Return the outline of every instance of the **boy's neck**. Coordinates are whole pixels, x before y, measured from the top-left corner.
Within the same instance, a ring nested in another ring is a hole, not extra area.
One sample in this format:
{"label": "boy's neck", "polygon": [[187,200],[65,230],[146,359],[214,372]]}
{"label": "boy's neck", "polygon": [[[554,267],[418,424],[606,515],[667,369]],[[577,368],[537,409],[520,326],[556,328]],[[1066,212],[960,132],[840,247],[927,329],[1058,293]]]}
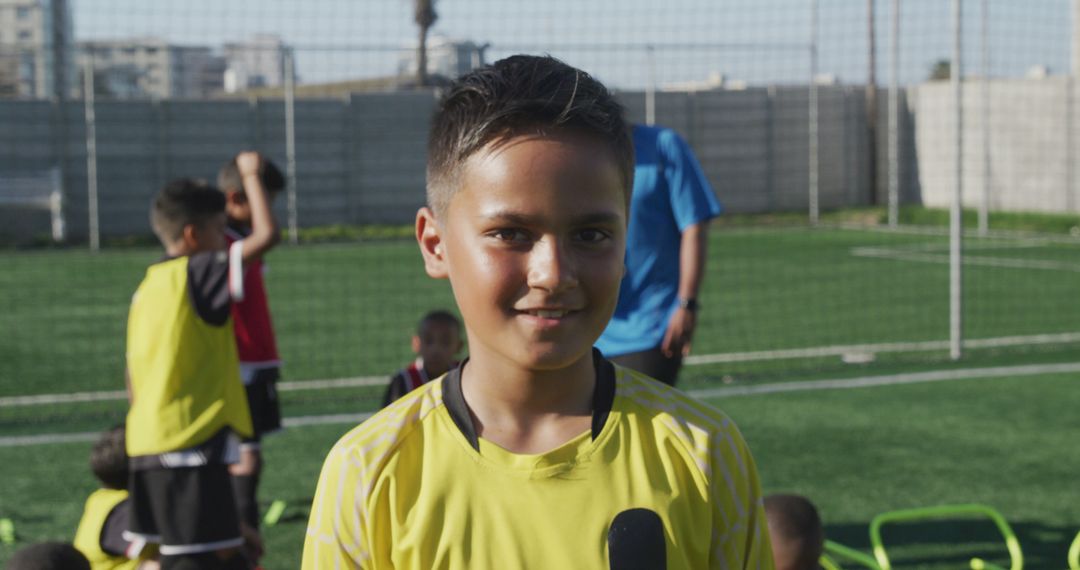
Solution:
{"label": "boy's neck", "polygon": [[183,241],[182,241],[167,245],[166,245],[165,249],[167,257],[173,258],[192,255],[196,252],[190,250]]}
{"label": "boy's neck", "polygon": [[571,365],[558,370],[534,370],[524,369],[501,356],[474,350],[468,363],[462,371],[462,393],[473,417],[478,436],[512,452],[534,454],[549,451],[590,429],[596,378],[591,352],[587,353]]}

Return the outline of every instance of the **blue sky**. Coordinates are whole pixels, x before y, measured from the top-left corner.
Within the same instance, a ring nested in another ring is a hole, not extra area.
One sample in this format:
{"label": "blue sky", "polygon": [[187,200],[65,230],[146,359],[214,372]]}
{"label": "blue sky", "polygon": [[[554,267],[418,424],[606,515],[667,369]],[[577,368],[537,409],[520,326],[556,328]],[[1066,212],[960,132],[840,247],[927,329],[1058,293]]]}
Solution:
{"label": "blue sky", "polygon": [[[550,53],[588,70],[610,84],[625,88],[641,87],[648,81],[646,45],[654,45],[657,79],[662,83],[702,80],[713,72],[755,83],[801,83],[809,74],[809,0],[440,0],[436,5],[440,16],[433,32],[449,37],[492,43],[491,56],[499,57],[517,52]],[[73,0],[76,34],[81,39],[156,35],[179,43],[215,45],[261,32],[278,33],[297,48],[298,72],[304,82],[385,75],[396,70],[396,50],[415,39],[410,0],[187,0],[180,2],[137,0]],[[1047,65],[1054,74],[1068,72],[1071,15],[1069,0],[990,0],[991,75],[1015,77],[1035,64]],[[862,0],[820,0],[820,72],[836,75],[844,83],[862,83],[867,71],[866,2]],[[914,82],[924,78],[935,60],[949,57],[951,46],[950,0],[902,0],[901,33],[901,81]],[[965,0],[965,56],[969,71],[978,71],[981,0]],[[887,81],[891,0],[877,0],[878,79]]]}

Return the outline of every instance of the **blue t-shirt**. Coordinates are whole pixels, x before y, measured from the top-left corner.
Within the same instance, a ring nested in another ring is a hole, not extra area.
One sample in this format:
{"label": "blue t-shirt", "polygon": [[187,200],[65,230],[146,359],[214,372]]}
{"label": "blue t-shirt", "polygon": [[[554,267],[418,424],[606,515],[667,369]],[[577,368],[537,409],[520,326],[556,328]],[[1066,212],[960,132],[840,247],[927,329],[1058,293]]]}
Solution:
{"label": "blue t-shirt", "polygon": [[627,271],[621,283],[618,301],[614,316],[596,345],[605,355],[614,356],[653,349],[661,345],[671,314],[677,306],[680,260],[681,234],[687,227],[719,215],[722,210],[699,164],[685,141],[671,129],[636,125],[633,130],[636,159],[625,260]]}

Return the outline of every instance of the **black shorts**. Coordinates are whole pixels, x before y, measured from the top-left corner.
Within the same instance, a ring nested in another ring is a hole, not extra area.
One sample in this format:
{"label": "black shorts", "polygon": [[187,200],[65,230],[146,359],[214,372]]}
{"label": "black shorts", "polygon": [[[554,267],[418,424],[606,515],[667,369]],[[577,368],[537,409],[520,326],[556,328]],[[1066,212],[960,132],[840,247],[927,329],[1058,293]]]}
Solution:
{"label": "black shorts", "polygon": [[245,386],[254,432],[253,436],[249,438],[242,438],[241,447],[252,448],[257,446],[264,436],[279,431],[282,427],[281,414],[276,385],[280,375],[278,367],[259,370],[255,372],[251,382]]}
{"label": "black shorts", "polygon": [[131,518],[129,531],[124,538],[135,539],[141,538],[158,545],[161,556],[175,556],[217,551],[241,546],[243,541],[240,529],[240,522],[228,466],[223,463],[210,463],[195,467],[162,468],[133,470],[130,475]]}
{"label": "black shorts", "polygon": [[660,347],[649,350],[610,357],[609,360],[621,366],[635,370],[671,386],[675,385],[682,362],[681,352],[673,357],[668,357],[664,355]]}

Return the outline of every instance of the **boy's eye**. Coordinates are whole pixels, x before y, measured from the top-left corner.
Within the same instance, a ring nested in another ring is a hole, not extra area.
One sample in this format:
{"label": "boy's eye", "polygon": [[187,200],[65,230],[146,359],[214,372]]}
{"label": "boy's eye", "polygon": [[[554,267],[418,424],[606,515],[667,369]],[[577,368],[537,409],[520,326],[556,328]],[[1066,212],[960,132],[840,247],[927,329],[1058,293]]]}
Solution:
{"label": "boy's eye", "polygon": [[578,239],[583,242],[588,243],[598,243],[610,237],[607,232],[597,229],[586,229],[578,232]]}
{"label": "boy's eye", "polygon": [[516,243],[526,242],[529,238],[528,234],[524,231],[519,229],[511,229],[500,229],[492,231],[489,235],[501,241]]}

